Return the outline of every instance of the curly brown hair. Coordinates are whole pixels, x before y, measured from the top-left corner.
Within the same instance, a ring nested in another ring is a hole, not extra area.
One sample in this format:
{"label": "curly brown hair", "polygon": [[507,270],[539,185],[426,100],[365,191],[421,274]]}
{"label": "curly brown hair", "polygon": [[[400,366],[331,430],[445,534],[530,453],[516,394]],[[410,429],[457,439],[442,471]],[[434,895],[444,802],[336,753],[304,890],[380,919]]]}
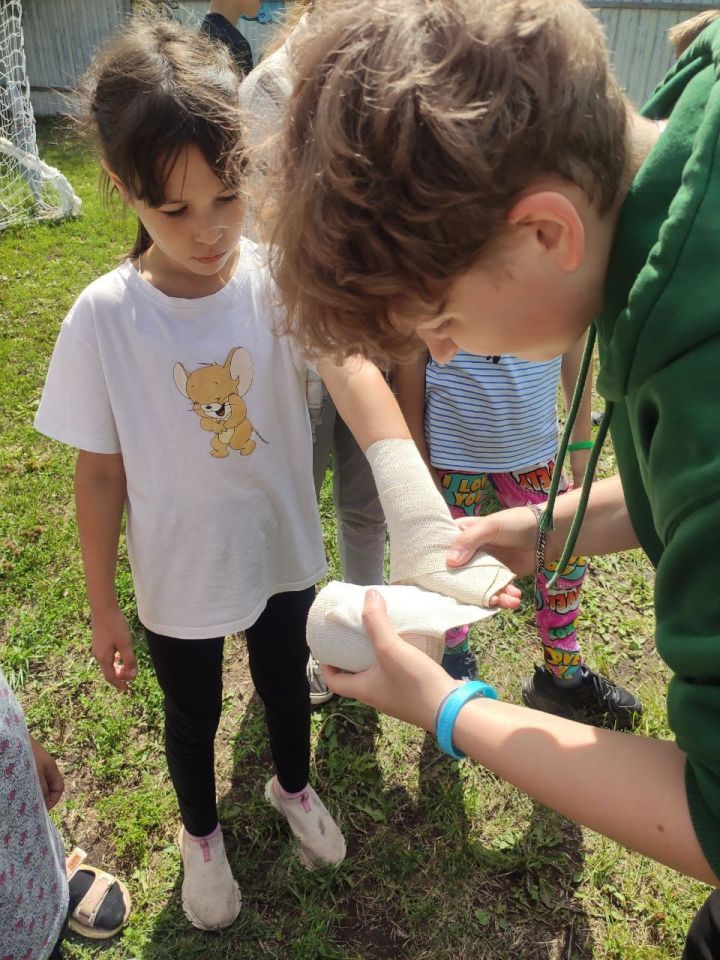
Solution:
{"label": "curly brown hair", "polygon": [[273,270],[286,307],[285,329],[298,337],[311,352],[343,357],[351,353],[400,359],[415,348],[414,338],[398,332],[392,321],[396,316],[435,313],[450,282],[490,251],[518,194],[538,177],[552,173],[579,185],[603,213],[609,211],[618,196],[624,170],[627,103],[610,69],[601,26],[579,0],[378,0],[370,15],[358,0],[318,0],[311,35],[297,52],[298,78],[279,147],[281,162],[274,190]]}
{"label": "curly brown hair", "polygon": [[[152,206],[163,204],[167,177],[180,151],[191,143],[197,146],[220,181],[230,190],[240,191],[246,163],[243,142],[244,115],[239,106],[239,79],[226,47],[176,22],[137,16],[110,38],[94,58],[80,86],[81,124],[86,136],[93,140],[106,163],[134,196]],[[145,251],[152,241],[140,222],[131,258]],[[110,180],[104,175],[105,190],[112,191]]]}

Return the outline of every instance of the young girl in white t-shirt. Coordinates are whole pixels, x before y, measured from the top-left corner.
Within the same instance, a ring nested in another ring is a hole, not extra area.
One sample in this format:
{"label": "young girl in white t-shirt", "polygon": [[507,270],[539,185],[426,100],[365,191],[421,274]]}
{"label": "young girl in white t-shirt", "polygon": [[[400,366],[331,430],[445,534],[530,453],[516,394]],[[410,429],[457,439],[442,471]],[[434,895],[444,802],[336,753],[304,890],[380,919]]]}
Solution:
{"label": "young girl in white t-shirt", "polygon": [[[241,898],[227,860],[217,812],[214,773],[214,739],[221,711],[224,635],[245,630],[252,679],[264,704],[275,773],[265,788],[266,799],[286,817],[299,842],[299,856],[305,867],[342,862],[346,841],[309,782],[310,726],[305,625],[316,583],[326,572],[321,527],[314,493],[311,436],[304,391],[306,363],[293,342],[274,333],[273,290],[261,249],[240,237],[244,217],[242,123],[236,74],[226,49],[172,22],[130,23],[95,59],[87,79],[88,115],[109,181],[140,220],[136,243],[127,260],[84,290],[62,325],[35,424],[44,434],[79,448],[75,483],[79,532],[92,619],[93,651],[109,684],[126,691],[137,670],[127,623],[119,606],[115,585],[116,560],[123,509],[139,616],[165,700],[167,758],[182,817],[183,907],[192,924],[204,930],[228,926],[239,913]],[[319,362],[318,369],[363,449],[379,438],[410,436],[382,376],[373,365],[359,361],[341,367]]]}

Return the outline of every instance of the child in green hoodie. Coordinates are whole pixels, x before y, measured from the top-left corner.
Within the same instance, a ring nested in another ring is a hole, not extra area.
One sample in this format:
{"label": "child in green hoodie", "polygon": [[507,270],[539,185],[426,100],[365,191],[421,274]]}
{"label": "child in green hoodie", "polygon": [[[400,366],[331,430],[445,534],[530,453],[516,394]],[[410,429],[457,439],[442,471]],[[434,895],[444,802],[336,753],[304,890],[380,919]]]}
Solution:
{"label": "child in green hoodie", "polygon": [[[668,693],[668,717],[677,742],[664,742],[591,728],[515,705],[477,698],[460,711],[454,681],[395,637],[377,597],[368,598],[366,621],[380,664],[355,677],[329,670],[330,686],[441,734],[445,747],[455,744],[538,800],[636,850],[715,885],[720,874],[720,603],[717,540],[720,529],[720,310],[715,289],[720,251],[720,23],[713,23],[692,42],[640,114],[631,109],[612,75],[599,25],[580,0],[383,0],[371,16],[353,0],[323,0],[318,32],[304,47],[281,152],[286,161],[278,198],[284,216],[275,229],[275,270],[287,307],[287,327],[318,351],[406,357],[422,339],[436,361],[447,362],[458,351],[542,360],[564,353],[587,329],[600,354],[598,389],[607,402],[598,442],[611,430],[620,475],[588,485],[599,450],[593,451],[584,489],[550,500],[540,524],[525,506],[465,521],[449,565],[463,565],[478,547],[490,550],[521,576],[572,551],[592,556],[641,546],[655,565],[656,649],[674,673]],[[719,956],[711,900],[694,927],[685,956]]]}

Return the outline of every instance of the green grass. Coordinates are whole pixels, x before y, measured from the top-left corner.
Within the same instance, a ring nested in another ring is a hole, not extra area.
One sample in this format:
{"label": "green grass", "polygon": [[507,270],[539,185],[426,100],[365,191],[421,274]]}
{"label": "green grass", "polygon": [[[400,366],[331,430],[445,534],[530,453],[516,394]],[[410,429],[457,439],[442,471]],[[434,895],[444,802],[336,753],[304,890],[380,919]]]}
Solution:
{"label": "green grass", "polygon": [[[68,846],[81,845],[93,861],[127,878],[135,908],[123,937],[102,948],[72,937],[66,950],[69,958],[200,960],[275,958],[279,960],[370,960],[401,957],[413,960],[586,960],[674,960],[680,955],[684,932],[707,890],[562,819],[474,764],[453,764],[426,735],[353,702],[334,700],[313,717],[313,780],[346,831],[350,855],[340,870],[308,874],[296,863],[287,832],[261,796],[271,766],[260,707],[252,691],[242,638],[231,638],[226,659],[226,701],[218,741],[218,785],[231,862],[243,891],[244,906],[237,925],[218,936],[202,935],[188,926],[179,904],[180,864],[175,842],[179,820],[162,750],[162,702],[145,650],[139,642],[140,672],[132,694],[123,698],[103,682],[90,654],[89,625],[72,507],[73,452],[34,433],[31,424],[61,319],[85,284],[114,265],[131,240],[131,229],[99,202],[97,164],[65,139],[62,126],[41,128],[42,156],[63,170],[83,198],[83,215],[76,221],[11,229],[1,237],[0,296],[0,499],[0,661],[25,706],[30,725],[60,762],[68,787],[55,815]],[[586,659],[641,694],[647,707],[640,732],[667,738],[664,704],[667,673],[653,649],[652,571],[638,553],[594,560],[584,593],[583,636]],[[474,639],[484,674],[510,699],[518,702],[521,682],[537,657],[531,605],[526,601],[520,613],[499,616]],[[337,576],[332,505],[327,482],[321,509],[332,570]],[[123,557],[119,578],[123,607],[135,623],[130,573]],[[611,455],[605,455],[603,470],[612,470]]]}

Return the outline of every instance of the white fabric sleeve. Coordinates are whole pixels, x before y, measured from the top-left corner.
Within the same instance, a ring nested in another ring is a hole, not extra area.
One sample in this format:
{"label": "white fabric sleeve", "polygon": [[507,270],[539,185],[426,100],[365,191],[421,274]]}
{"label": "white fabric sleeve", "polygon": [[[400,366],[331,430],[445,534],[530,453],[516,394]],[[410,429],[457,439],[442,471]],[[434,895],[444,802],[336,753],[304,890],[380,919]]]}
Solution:
{"label": "white fabric sleeve", "polygon": [[[307,628],[307,642],[316,660],[351,672],[358,672],[369,668],[375,661],[375,656],[362,624],[362,612],[368,587],[332,581],[318,593],[308,615]],[[389,617],[401,637],[437,661],[441,660],[444,650],[444,634],[450,628],[492,617],[498,610],[461,604],[453,599],[412,586],[384,586],[372,587],[384,597]]]}
{"label": "white fabric sleeve", "polygon": [[71,311],[62,326],[51,360],[40,404],[33,424],[38,431],[58,441],[88,452],[106,454],[119,453],[121,449],[101,361],[99,356],[93,323],[92,308],[80,301]]}
{"label": "white fabric sleeve", "polygon": [[477,552],[469,563],[459,568],[448,568],[446,563],[448,552],[458,533],[446,505],[413,441],[400,439],[377,441],[366,450],[386,518],[390,542],[390,582],[398,584],[413,584],[467,603],[488,606],[490,598],[513,579],[512,572],[489,554]]}

